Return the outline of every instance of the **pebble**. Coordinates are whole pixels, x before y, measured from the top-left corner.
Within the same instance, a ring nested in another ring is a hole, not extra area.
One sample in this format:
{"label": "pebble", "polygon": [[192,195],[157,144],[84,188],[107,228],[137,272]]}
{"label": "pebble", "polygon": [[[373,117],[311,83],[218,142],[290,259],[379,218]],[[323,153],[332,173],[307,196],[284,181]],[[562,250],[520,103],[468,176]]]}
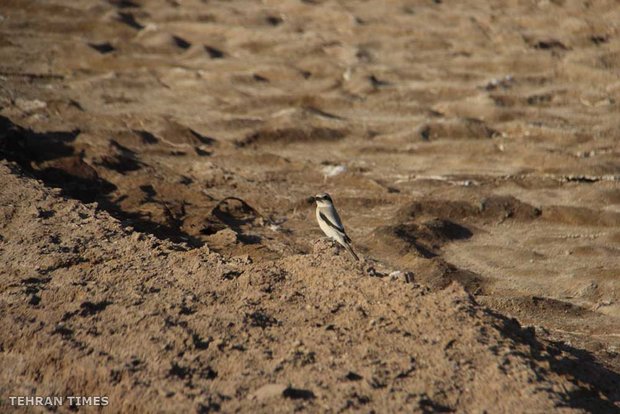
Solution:
{"label": "pebble", "polygon": [[282,395],[287,388],[287,386],[283,384],[275,383],[267,384],[262,386],[252,393],[250,394],[248,398],[253,399],[261,400]]}
{"label": "pebble", "polygon": [[44,102],[36,99],[32,100],[28,100],[21,98],[17,98],[15,101],[15,105],[23,111],[28,112],[34,111],[40,109],[46,108],[47,104]]}

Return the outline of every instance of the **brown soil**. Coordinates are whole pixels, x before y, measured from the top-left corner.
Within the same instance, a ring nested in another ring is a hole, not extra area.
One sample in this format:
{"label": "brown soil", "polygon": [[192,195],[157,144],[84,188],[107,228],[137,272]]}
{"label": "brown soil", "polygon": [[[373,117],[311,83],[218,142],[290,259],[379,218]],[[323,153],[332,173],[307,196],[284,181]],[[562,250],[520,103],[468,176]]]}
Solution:
{"label": "brown soil", "polygon": [[[0,367],[0,411],[10,395],[107,395],[109,412],[264,412],[305,410],[312,412],[517,412],[568,411],[619,412],[620,404],[620,157],[618,145],[620,10],[614,1],[464,2],[421,1],[380,3],[316,1],[262,2],[5,0],[0,15],[0,159]],[[332,195],[363,263],[359,264],[321,238],[309,196],[325,190]]]}

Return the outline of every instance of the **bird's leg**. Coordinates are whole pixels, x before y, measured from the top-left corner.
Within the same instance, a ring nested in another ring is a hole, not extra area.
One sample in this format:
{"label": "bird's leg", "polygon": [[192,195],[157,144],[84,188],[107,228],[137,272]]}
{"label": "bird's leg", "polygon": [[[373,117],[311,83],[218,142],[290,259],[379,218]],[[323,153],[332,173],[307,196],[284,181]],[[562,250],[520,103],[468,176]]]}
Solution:
{"label": "bird's leg", "polygon": [[334,254],[337,255],[341,254],[340,253],[341,246],[340,245],[337,241],[331,238],[329,239],[331,243],[334,250]]}
{"label": "bird's leg", "polygon": [[334,239],[328,236],[325,236],[320,239],[320,240],[325,241],[331,244],[333,244],[335,242]]}
{"label": "bird's leg", "polygon": [[338,255],[340,252],[340,250],[342,247],[338,242],[331,237],[327,236],[324,237],[319,240],[323,240],[330,244],[333,249],[335,255]]}

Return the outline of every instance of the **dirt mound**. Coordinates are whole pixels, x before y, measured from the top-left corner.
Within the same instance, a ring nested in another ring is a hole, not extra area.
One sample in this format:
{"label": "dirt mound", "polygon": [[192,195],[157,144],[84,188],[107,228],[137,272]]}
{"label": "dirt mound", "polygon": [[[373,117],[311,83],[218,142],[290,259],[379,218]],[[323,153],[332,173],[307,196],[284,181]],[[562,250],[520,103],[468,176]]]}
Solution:
{"label": "dirt mound", "polygon": [[476,203],[468,201],[442,200],[426,200],[416,201],[399,212],[399,219],[404,220],[416,218],[423,215],[456,220],[470,220],[474,219],[495,220],[504,220],[509,219],[529,221],[536,219],[541,215],[541,210],[526,203],[524,203],[511,196],[492,196],[480,198]]}
{"label": "dirt mound", "polygon": [[516,323],[485,311],[458,284],[433,294],[416,284],[370,276],[345,256],[320,248],[307,255],[295,255],[273,262],[257,263],[241,258],[227,260],[205,248],[191,249],[127,230],[109,215],[75,201],[63,199],[4,163],[0,168],[4,189],[1,194],[3,246],[1,252],[6,282],[2,291],[2,331],[21,334],[2,336],[3,394],[72,395],[107,395],[114,410],[276,411],[342,409],[427,411],[432,410],[551,410],[570,403],[571,395],[593,396],[588,385],[574,381],[548,366],[562,363],[570,354],[554,354]]}
{"label": "dirt mound", "polygon": [[299,143],[317,143],[323,141],[336,141],[345,137],[346,132],[337,129],[316,127],[309,129],[298,129],[292,128],[269,130],[259,131],[245,138],[236,145],[243,147],[254,144],[276,144]]}
{"label": "dirt mound", "polygon": [[465,118],[450,122],[444,122],[438,121],[424,125],[420,130],[419,134],[421,139],[425,141],[444,139],[486,139],[496,137],[500,135],[500,133],[490,128],[481,120],[469,118]]}

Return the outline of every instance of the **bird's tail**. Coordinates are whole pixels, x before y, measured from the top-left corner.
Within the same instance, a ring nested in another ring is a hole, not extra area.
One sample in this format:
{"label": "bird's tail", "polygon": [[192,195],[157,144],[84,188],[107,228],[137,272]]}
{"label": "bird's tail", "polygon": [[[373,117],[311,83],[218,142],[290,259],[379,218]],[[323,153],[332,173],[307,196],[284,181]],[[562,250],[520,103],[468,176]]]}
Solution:
{"label": "bird's tail", "polygon": [[349,243],[345,243],[344,246],[347,251],[351,254],[356,261],[360,261],[359,257],[357,255],[353,250]]}

